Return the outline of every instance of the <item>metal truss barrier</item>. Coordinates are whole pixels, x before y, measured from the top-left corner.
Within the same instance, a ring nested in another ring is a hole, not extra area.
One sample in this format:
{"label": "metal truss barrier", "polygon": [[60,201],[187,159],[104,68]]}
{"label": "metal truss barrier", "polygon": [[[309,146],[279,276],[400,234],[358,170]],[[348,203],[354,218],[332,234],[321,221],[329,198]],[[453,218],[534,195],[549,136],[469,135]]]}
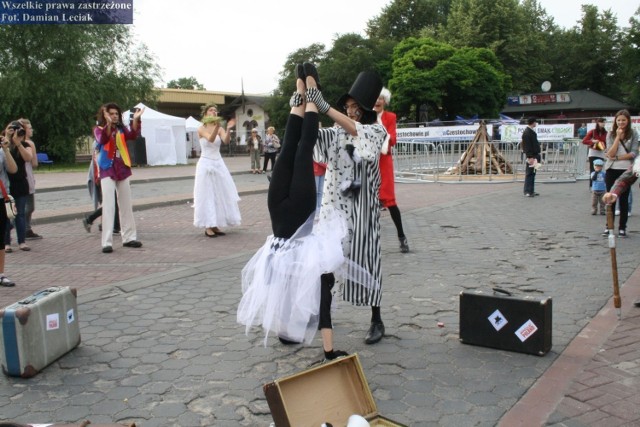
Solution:
{"label": "metal truss barrier", "polygon": [[[449,140],[428,142],[407,140],[398,141],[393,150],[393,154],[396,182],[485,183],[513,182],[524,180],[525,167],[524,156],[520,147],[520,141],[499,141],[479,142],[475,145],[490,144],[486,147],[476,147],[470,151],[468,150],[472,142],[468,140]],[[541,167],[537,170],[536,182],[572,182],[589,178],[588,147],[582,144],[579,138],[567,138],[562,140],[541,141],[542,157]],[[461,166],[467,156],[473,156],[475,151],[478,158],[468,159],[478,167],[465,170]],[[502,169],[490,166],[498,164],[505,165]]]}

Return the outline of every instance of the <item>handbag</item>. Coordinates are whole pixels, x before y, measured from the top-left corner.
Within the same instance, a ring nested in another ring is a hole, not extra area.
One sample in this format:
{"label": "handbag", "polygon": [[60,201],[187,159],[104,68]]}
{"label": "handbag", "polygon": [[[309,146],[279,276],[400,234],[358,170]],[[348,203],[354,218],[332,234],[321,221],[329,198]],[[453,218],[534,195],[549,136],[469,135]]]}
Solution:
{"label": "handbag", "polygon": [[17,214],[17,209],[13,197],[7,193],[6,189],[2,181],[0,181],[0,188],[2,192],[4,199],[6,214],[8,220],[14,219]]}

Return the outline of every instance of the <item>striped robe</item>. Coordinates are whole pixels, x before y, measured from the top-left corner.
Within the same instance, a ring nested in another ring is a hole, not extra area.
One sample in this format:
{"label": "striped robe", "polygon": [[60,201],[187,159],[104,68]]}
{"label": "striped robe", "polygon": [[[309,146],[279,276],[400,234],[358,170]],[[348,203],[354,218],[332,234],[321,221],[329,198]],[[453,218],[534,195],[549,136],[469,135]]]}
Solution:
{"label": "striped robe", "polygon": [[[341,128],[324,128],[319,130],[319,136],[314,153],[317,161],[328,163],[323,193],[321,216],[325,206],[331,205],[344,213],[348,219],[349,232],[343,241],[344,255],[365,269],[380,283],[381,279],[381,256],[379,194],[380,182],[379,157],[381,148],[387,133],[381,124],[364,125],[356,123],[358,136],[354,137],[348,134]],[[342,288],[343,299],[355,305],[381,306],[381,287],[372,293],[358,284],[348,281],[344,283],[338,283]],[[360,178],[361,187],[357,198],[352,195],[342,196],[339,186],[347,180],[353,181]],[[345,149],[346,144],[353,144],[357,155],[361,158],[361,162],[354,162]]]}

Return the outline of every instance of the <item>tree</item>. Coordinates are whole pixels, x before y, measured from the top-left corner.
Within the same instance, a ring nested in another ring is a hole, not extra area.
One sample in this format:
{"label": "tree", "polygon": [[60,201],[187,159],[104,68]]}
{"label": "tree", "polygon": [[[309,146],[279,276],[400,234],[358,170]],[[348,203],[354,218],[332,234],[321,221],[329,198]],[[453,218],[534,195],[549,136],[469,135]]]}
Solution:
{"label": "tree", "polygon": [[184,77],[174,80],[169,81],[167,84],[167,88],[181,89],[200,90],[205,90],[204,86],[198,82],[195,77],[191,76],[192,77]]}
{"label": "tree", "polygon": [[617,78],[620,74],[620,41],[621,35],[616,19],[609,10],[599,13],[597,7],[592,5],[582,5],[583,16],[578,25],[567,31],[564,36],[563,45],[557,46],[558,50],[557,54],[562,56],[562,61],[559,68],[562,74],[556,76],[559,88],[574,89],[588,89],[614,98],[619,98],[621,94],[620,83]]}
{"label": "tree", "polygon": [[325,52],[325,45],[316,43],[305,48],[301,48],[288,55],[280,75],[278,86],[272,95],[265,104],[265,111],[268,113],[270,125],[282,130],[284,129],[290,109],[289,104],[289,100],[295,88],[295,74],[294,70],[296,65],[305,62],[310,62],[317,64],[324,58]]}
{"label": "tree", "polygon": [[427,104],[431,113],[429,117],[438,117],[442,119],[452,118],[458,115],[470,115],[477,114],[482,117],[496,117],[504,104],[509,86],[509,79],[495,55],[491,50],[483,48],[465,48],[457,49],[450,45],[427,38],[409,38],[396,45],[393,56],[393,76],[389,84],[394,97],[393,106],[399,116],[415,116],[415,122],[420,121],[418,116],[420,105]]}
{"label": "tree", "polygon": [[520,91],[531,90],[539,85],[550,74],[552,69],[547,59],[546,34],[556,30],[553,21],[539,5],[536,0],[524,0],[521,6],[518,0],[453,0],[445,31],[442,39],[456,47],[474,47],[491,49],[512,79],[514,89]]}
{"label": "tree", "polygon": [[392,39],[397,41],[411,36],[417,37],[423,29],[428,28],[435,32],[437,28],[445,23],[449,12],[450,5],[452,0],[395,0],[383,9],[381,14],[375,17],[368,22],[366,31],[368,36],[375,39]]}
{"label": "tree", "polygon": [[629,19],[630,27],[623,36],[621,55],[621,80],[623,83],[622,87],[625,94],[624,101],[637,109],[640,108],[640,8],[638,8],[635,15]]}
{"label": "tree", "polygon": [[6,124],[11,120],[23,117],[31,119],[35,130],[34,139],[41,150],[45,150],[52,156],[63,162],[75,162],[76,142],[80,137],[89,135],[95,122],[95,114],[102,103],[114,101],[126,109],[141,101],[152,105],[155,99],[154,78],[158,76],[158,70],[145,46],[132,46],[129,26],[122,25],[2,25],[0,29],[0,86],[3,101],[0,105],[0,123]]}

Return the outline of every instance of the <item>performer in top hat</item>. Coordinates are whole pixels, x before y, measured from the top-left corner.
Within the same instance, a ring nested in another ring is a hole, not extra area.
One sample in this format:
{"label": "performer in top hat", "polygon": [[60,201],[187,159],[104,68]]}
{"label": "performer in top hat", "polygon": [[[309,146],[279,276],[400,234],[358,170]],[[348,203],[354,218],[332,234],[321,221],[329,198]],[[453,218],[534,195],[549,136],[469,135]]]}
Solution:
{"label": "performer in top hat", "polygon": [[[348,219],[349,232],[343,241],[344,255],[368,271],[379,284],[381,280],[381,256],[379,194],[380,184],[379,155],[388,131],[377,121],[377,114],[373,108],[383,87],[380,77],[374,72],[366,71],[360,73],[348,92],[338,100],[338,110],[332,108],[322,99],[319,91],[307,90],[307,102],[315,102],[320,113],[325,113],[341,126],[320,129],[316,148],[317,160],[327,164],[320,218],[332,207],[344,213]],[[365,344],[378,343],[384,335],[385,329],[380,313],[381,289],[367,289],[349,280],[342,281],[338,278],[337,282],[343,287],[343,298],[355,305],[367,305],[372,307],[371,324],[365,338]],[[331,304],[331,294],[329,290],[336,281],[335,275],[326,274],[322,276],[323,290],[321,305]],[[320,326],[330,327],[330,320],[324,322],[321,317]]]}

